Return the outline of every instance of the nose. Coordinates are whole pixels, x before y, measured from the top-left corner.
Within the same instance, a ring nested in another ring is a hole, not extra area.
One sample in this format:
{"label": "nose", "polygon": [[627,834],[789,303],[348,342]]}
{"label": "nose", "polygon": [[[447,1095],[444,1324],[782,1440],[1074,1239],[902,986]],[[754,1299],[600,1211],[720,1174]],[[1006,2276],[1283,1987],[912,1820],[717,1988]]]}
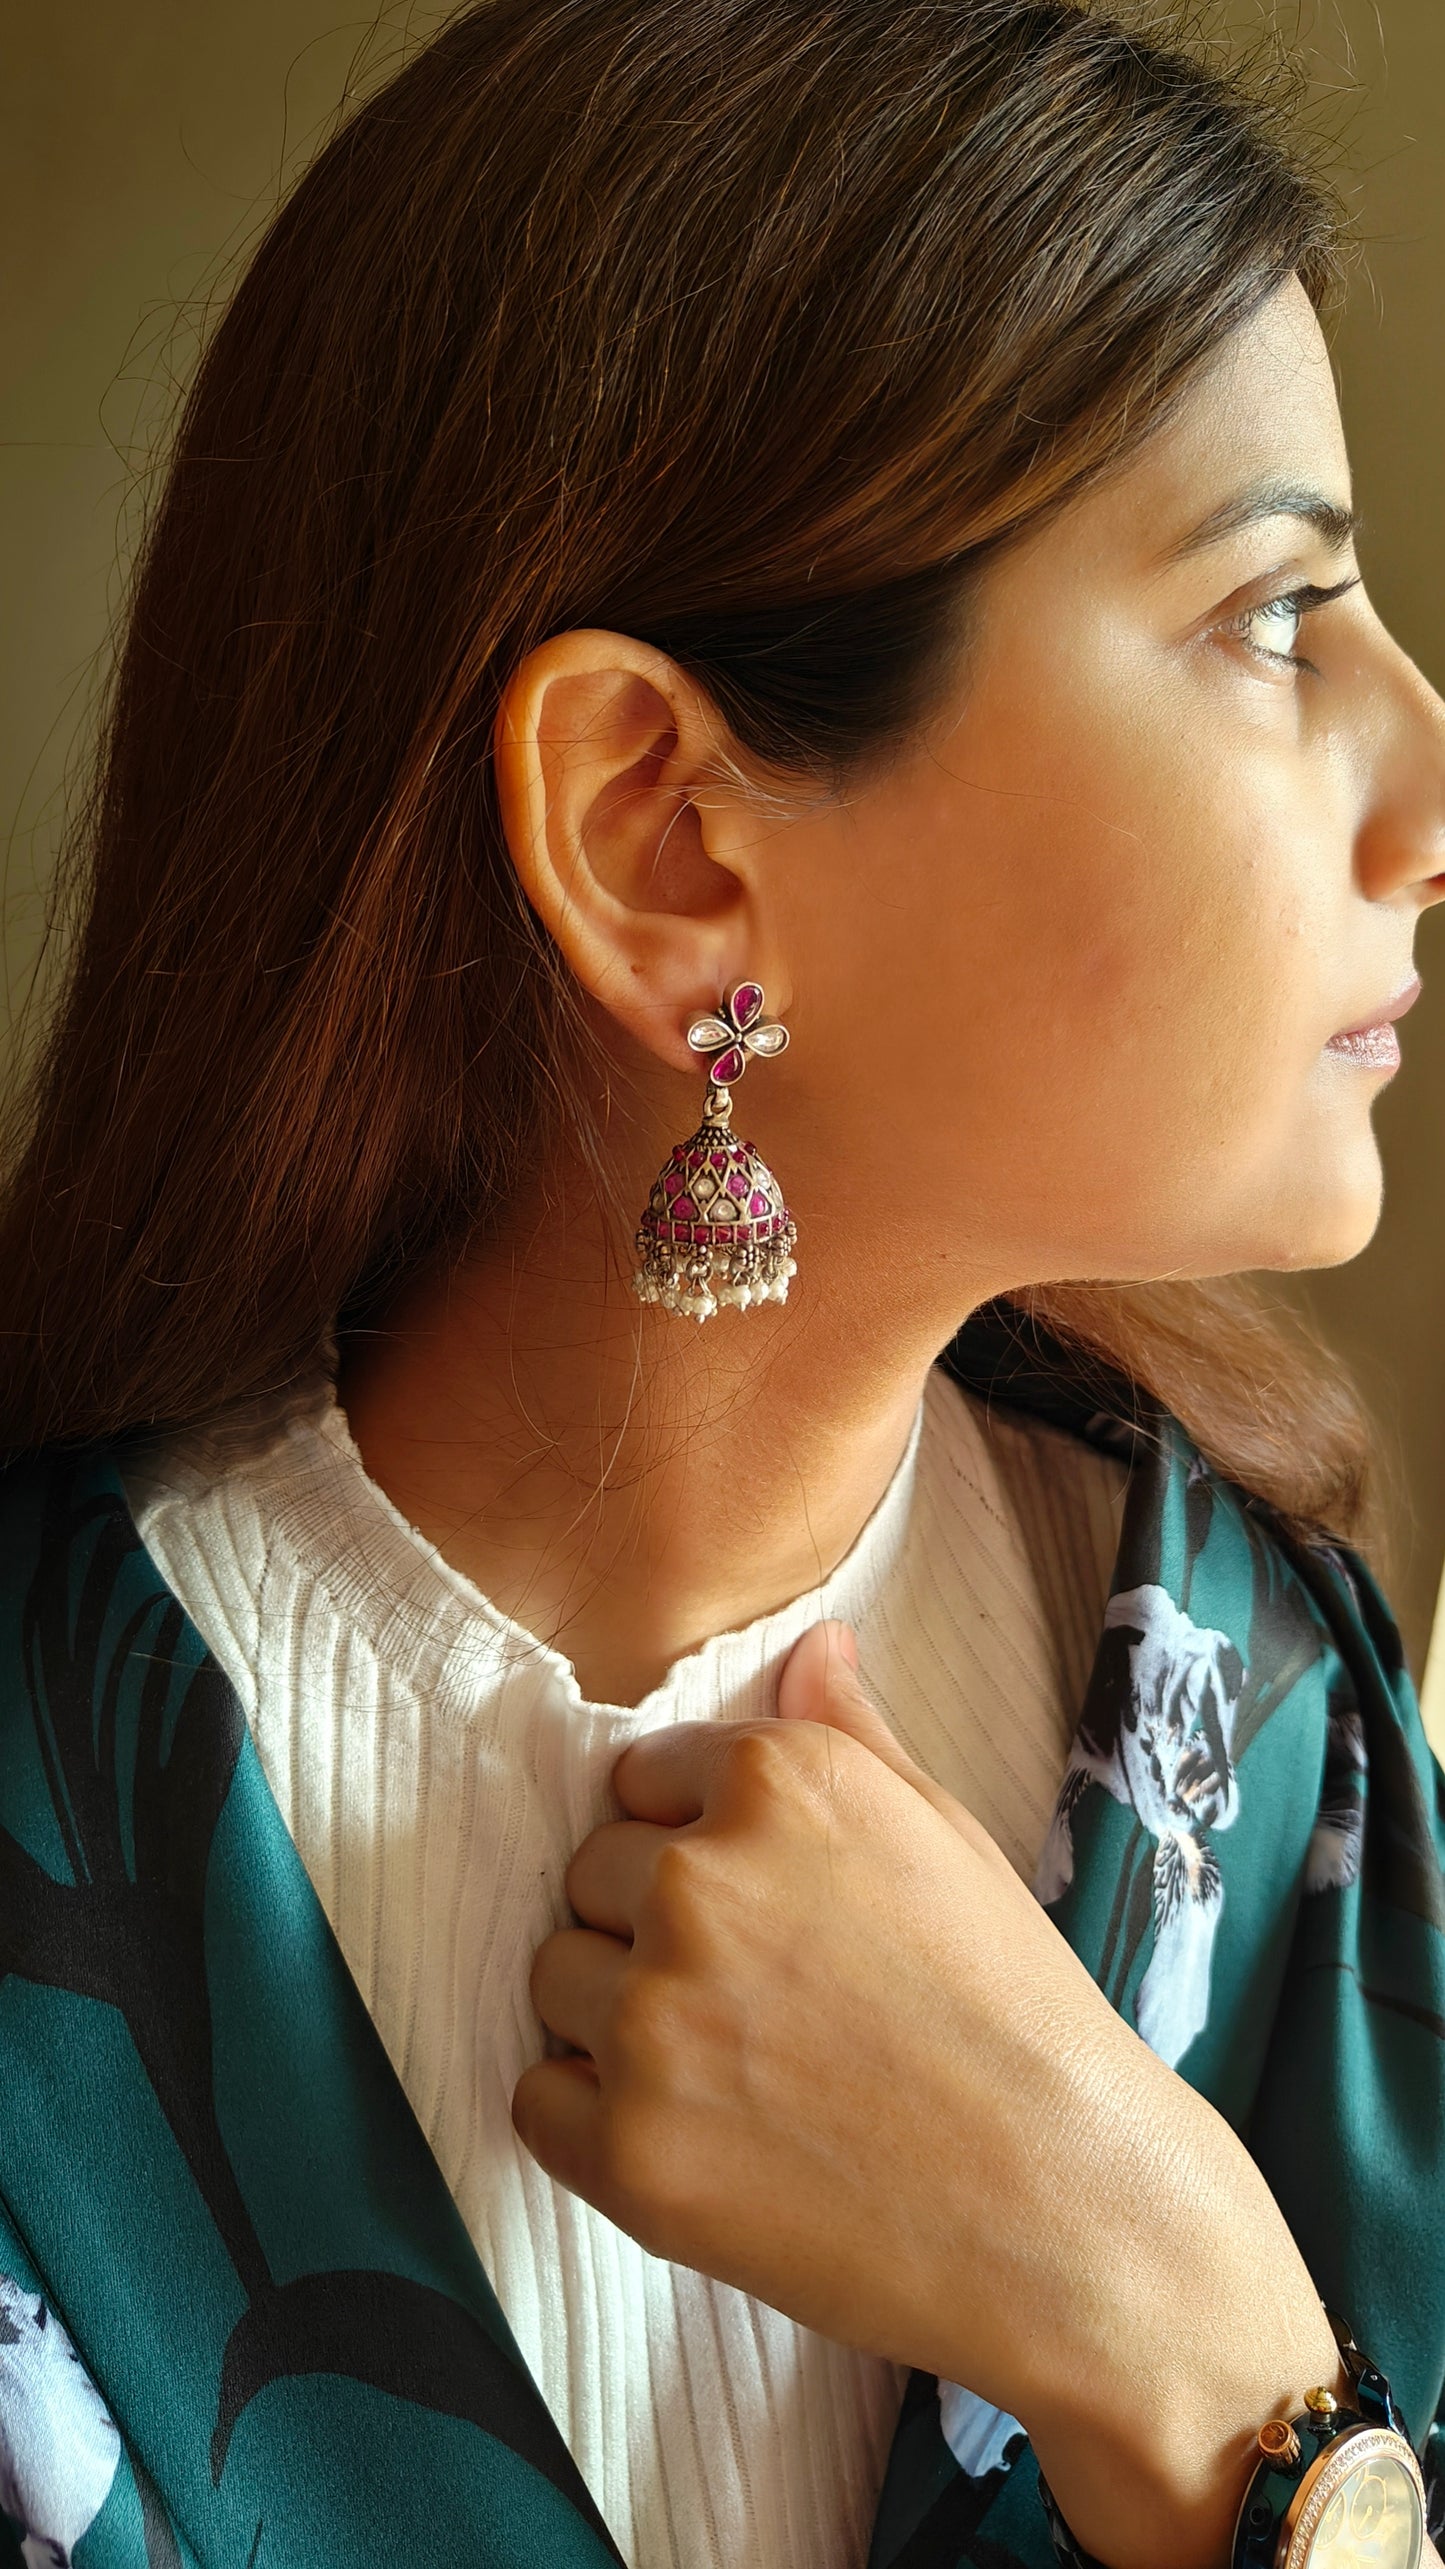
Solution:
{"label": "nose", "polygon": [[1386,901],[1412,898],[1420,911],[1445,898],[1445,701],[1383,625],[1379,625],[1369,738],[1369,770],[1366,807],[1356,846],[1361,887],[1371,899]]}

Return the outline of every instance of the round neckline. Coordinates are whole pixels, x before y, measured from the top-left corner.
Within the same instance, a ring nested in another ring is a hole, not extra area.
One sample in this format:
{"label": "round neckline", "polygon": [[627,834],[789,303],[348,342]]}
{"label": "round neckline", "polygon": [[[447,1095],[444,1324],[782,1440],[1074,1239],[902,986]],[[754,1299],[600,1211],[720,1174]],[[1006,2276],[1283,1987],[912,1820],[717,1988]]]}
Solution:
{"label": "round neckline", "polygon": [[419,1617],[442,1660],[478,1645],[548,1676],[572,1710],[643,1727],[666,1718],[679,1695],[723,1701],[755,1677],[760,1659],[785,1650],[811,1623],[836,1612],[851,1620],[866,1613],[888,1578],[905,1540],[929,1398],[960,1396],[931,1369],[895,1471],[848,1549],[827,1575],[774,1609],[710,1635],[672,1661],[657,1684],[631,1706],[585,1695],[570,1655],[506,1612],[415,1526],[367,1470],[329,1372],[320,1375],[288,1412],[272,1452],[289,1448],[288,1469],[297,1457],[297,1445],[314,1438],[334,1496],[344,1487],[348,1540],[340,1553],[322,1563],[298,1533],[295,1511],[282,1508],[281,1518],[289,1543],[379,1650],[395,1642],[399,1621],[414,1630]]}

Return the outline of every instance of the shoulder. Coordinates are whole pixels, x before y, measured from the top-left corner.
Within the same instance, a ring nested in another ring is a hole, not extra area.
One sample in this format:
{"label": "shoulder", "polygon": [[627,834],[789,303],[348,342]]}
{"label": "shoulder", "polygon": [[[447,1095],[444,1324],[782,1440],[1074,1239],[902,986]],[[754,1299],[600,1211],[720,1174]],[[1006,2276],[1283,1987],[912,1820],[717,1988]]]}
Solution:
{"label": "shoulder", "polygon": [[34,1612],[47,1585],[58,1582],[68,1594],[73,1582],[112,1576],[138,1540],[112,1447],[107,1446],[47,1448],[11,1461],[0,1472],[0,1634],[13,1643],[15,1619]]}
{"label": "shoulder", "polygon": [[[1397,1621],[1366,1560],[1348,1543],[1305,1536],[1265,1501],[1216,1470],[1172,1412],[1102,1360],[1065,1346],[1019,1309],[987,1305],[944,1351],[940,1363],[974,1398],[1016,1420],[1047,1424],[1096,1453],[1126,1458],[1130,1466],[1120,1542],[1080,1744],[1108,1756],[1143,1719],[1143,1707],[1166,1661],[1190,1701],[1205,1667],[1221,1708],[1223,1746],[1232,1764],[1261,1744],[1251,1763],[1274,1770],[1279,1758],[1263,1753],[1264,1736],[1293,1753],[1274,1777],[1274,1787],[1318,1797],[1347,1858],[1357,1851],[1366,1793],[1387,1825],[1420,1906],[1433,1916],[1445,1839],[1445,1779],[1427,1741]],[[1322,1840],[1312,1858],[1318,1877],[1353,1875],[1351,1862],[1326,1864]]]}
{"label": "shoulder", "polygon": [[1209,1461],[1175,1413],[1103,1357],[1065,1344],[1021,1310],[996,1301],[978,1311],[941,1353],[938,1365],[1000,1424],[1038,1440],[1045,1430],[1128,1466],[1136,1548],[1150,1525],[1155,1537],[1151,1580],[1191,1587],[1206,1546],[1217,1577],[1227,1558],[1235,1573],[1235,1613],[1250,1620],[1273,1599],[1287,1600],[1286,1617],[1307,1616],[1374,1681],[1394,1690],[1410,1678],[1396,1617],[1363,1556],[1346,1542],[1304,1536],[1267,1501],[1230,1479]]}
{"label": "shoulder", "polygon": [[137,1723],[166,1726],[169,1706],[199,1679],[208,1685],[220,1673],[140,1538],[124,1485],[117,1447],[49,1448],[13,1461],[0,1472],[0,1751],[0,1773],[12,1783],[26,1760],[16,1761],[16,1738],[38,1741],[42,1760],[58,1770],[74,1755],[86,1765],[131,1754]]}
{"label": "shoulder", "polygon": [[981,1403],[990,1419],[997,1410],[1010,1422],[1049,1427],[1093,1449],[1129,1463],[1158,1419],[1158,1409],[1127,1377],[1100,1358],[1066,1346],[1021,1310],[995,1300],[975,1312],[939,1355],[938,1367]]}

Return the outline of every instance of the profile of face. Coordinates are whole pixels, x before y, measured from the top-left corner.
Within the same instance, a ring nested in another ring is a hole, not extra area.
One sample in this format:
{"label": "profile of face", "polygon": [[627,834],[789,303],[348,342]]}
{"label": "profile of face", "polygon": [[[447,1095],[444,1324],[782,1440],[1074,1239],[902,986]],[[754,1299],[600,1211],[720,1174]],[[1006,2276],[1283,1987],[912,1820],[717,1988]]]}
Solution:
{"label": "profile of face", "polygon": [[[1357,1253],[1378,1220],[1381,1171],[1370,1120],[1382,1069],[1329,1044],[1341,1031],[1376,1022],[1411,981],[1417,917],[1445,892],[1445,708],[1385,631],[1357,581],[1345,447],[1328,354],[1308,298],[1290,286],[1226,349],[1139,457],[1000,562],[987,590],[976,655],[956,702],[903,771],[866,799],[880,899],[851,883],[881,985],[912,989],[900,1047],[945,1068],[926,1113],[950,1177],[1008,1212],[1029,1267],[1053,1254],[1059,1274],[1129,1276],[1329,1265]],[[898,1070],[877,1062],[880,1106],[899,1113]],[[911,976],[896,898],[911,908]]]}
{"label": "profile of face", "polygon": [[1378,1046],[1332,1046],[1341,1033],[1376,1023],[1411,983],[1418,916],[1445,893],[1445,707],[1375,615],[1356,572],[1346,449],[1327,348],[1308,296],[1291,281],[1198,373],[1173,413],[1125,463],[1001,552],[984,574],[962,660],[927,727],[845,793],[766,800],[701,775],[705,715],[671,662],[600,632],[555,636],[516,674],[498,733],[503,814],[530,892],[611,1023],[681,1071],[687,1013],[752,975],[793,1034],[784,1064],[756,1069],[736,1105],[782,1170],[805,1237],[845,1224],[855,1253],[890,1242],[897,1290],[947,1300],[952,1277],[992,1292],[1025,1281],[1144,1278],[1331,1265],[1357,1254],[1377,1224],[1382,1178],[1370,1113],[1389,1073]]}

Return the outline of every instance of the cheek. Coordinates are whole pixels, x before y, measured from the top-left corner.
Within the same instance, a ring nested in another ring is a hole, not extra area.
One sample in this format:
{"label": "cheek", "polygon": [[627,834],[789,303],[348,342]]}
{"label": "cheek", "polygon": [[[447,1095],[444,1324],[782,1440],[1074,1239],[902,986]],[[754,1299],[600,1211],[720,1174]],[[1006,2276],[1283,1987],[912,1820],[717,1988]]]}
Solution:
{"label": "cheek", "polygon": [[1012,747],[995,724],[987,767],[958,739],[900,811],[885,872],[860,891],[856,922],[874,987],[896,994],[899,1023],[875,1014],[865,1056],[868,1083],[893,1120],[1017,1231],[1018,1246],[1044,1235],[1082,1264],[1205,1252],[1222,1210],[1272,1182],[1299,1119],[1317,1055],[1332,928],[1324,814],[1301,814],[1298,780],[1277,757],[1212,769],[1196,742],[1157,723],[1121,729],[1116,706],[1101,705]]}

